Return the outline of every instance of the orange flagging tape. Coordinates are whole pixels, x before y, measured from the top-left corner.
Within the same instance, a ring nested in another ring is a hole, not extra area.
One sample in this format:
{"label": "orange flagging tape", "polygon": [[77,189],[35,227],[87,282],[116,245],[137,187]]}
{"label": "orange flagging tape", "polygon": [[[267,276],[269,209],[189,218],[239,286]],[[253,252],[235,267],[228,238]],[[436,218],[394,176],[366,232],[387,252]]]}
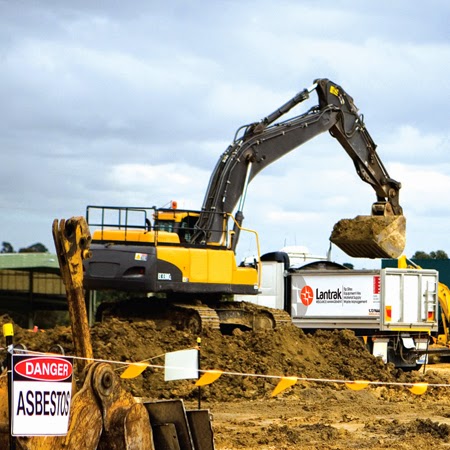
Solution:
{"label": "orange flagging tape", "polygon": [[271,395],[271,397],[273,397],[279,394],[279,393],[292,386],[298,381],[298,377],[282,377],[275,389],[273,391]]}
{"label": "orange flagging tape", "polygon": [[206,372],[199,378],[195,384],[197,386],[204,386],[212,383],[218,379],[222,374],[224,372],[217,370],[211,370]]}
{"label": "orange flagging tape", "polygon": [[[379,386],[396,386],[408,388],[410,392],[416,395],[421,395],[425,393],[429,387],[438,387],[449,388],[450,384],[446,383],[431,383],[421,382],[417,383],[399,382],[384,382],[378,381],[356,380],[328,379],[300,377],[288,377],[268,375],[231,372],[227,372],[219,370],[198,370],[203,374],[194,385],[201,386],[211,384],[223,375],[263,378],[278,379],[280,380],[271,395],[273,397],[293,385],[298,381],[305,382],[332,383],[340,383],[353,390],[362,390],[370,385]],[[86,360],[90,362],[102,362],[119,365],[127,366],[126,370],[122,373],[122,378],[133,378],[140,375],[146,368],[165,369],[165,365],[156,365],[150,364],[144,361],[136,362],[122,362],[111,360],[78,357],[69,355],[60,355],[73,359]],[[14,353],[20,353],[34,355],[55,355],[51,353],[40,352],[21,349],[14,349]],[[183,369],[183,367],[175,367],[178,369]]]}

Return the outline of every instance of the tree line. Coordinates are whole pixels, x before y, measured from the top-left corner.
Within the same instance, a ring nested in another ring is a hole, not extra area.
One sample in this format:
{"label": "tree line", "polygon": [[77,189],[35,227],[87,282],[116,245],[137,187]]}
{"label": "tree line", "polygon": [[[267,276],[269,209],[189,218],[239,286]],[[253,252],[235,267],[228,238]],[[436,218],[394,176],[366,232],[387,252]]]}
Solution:
{"label": "tree line", "polygon": [[[3,241],[2,246],[0,252],[1,254],[10,253],[47,253],[50,251],[41,243],[36,243],[27,247],[20,249],[16,252],[10,242]],[[448,255],[445,251],[441,250],[437,250],[435,251],[431,251],[428,253],[424,251],[416,251],[410,259],[449,259]]]}
{"label": "tree line", "polygon": [[36,243],[31,245],[27,247],[21,248],[17,251],[16,252],[10,242],[3,241],[2,244],[0,251],[1,254],[20,253],[47,253],[50,251],[41,243]]}
{"label": "tree line", "polygon": [[412,257],[411,259],[448,259],[448,256],[446,252],[442,250],[438,250],[436,251],[432,251],[428,253],[423,251],[416,251]]}

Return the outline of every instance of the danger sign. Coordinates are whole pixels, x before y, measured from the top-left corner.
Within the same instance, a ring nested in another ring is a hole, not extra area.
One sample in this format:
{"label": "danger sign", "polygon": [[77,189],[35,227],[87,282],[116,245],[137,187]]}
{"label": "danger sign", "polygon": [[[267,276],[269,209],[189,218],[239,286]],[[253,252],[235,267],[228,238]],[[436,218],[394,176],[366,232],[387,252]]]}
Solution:
{"label": "danger sign", "polygon": [[63,435],[67,434],[72,390],[72,376],[73,368],[71,358],[54,356],[13,355],[12,392],[12,434],[16,436],[38,436]]}
{"label": "danger sign", "polygon": [[29,379],[40,381],[63,381],[72,375],[72,364],[65,359],[50,357],[35,357],[26,359],[17,363],[15,367],[17,374]]}

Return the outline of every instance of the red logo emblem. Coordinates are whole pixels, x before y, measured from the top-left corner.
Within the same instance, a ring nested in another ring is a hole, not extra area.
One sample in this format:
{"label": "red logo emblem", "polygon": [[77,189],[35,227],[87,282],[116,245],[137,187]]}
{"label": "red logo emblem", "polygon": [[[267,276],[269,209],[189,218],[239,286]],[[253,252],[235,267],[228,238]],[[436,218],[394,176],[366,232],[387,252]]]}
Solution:
{"label": "red logo emblem", "polygon": [[314,298],[313,290],[310,286],[306,285],[301,290],[299,294],[300,299],[302,303],[306,306],[308,306],[313,302]]}
{"label": "red logo emblem", "polygon": [[33,380],[42,381],[62,381],[68,378],[72,375],[72,365],[68,360],[51,357],[37,357],[35,358],[25,359],[15,365],[15,370],[18,374]]}
{"label": "red logo emblem", "polygon": [[380,294],[381,288],[381,277],[378,275],[377,275],[373,277],[373,293],[376,294]]}

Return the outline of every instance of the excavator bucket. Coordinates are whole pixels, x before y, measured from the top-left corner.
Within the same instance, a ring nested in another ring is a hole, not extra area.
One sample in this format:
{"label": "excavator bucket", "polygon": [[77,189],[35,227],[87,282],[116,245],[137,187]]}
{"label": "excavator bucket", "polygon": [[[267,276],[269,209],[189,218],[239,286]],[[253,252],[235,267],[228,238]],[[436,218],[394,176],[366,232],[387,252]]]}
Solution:
{"label": "excavator bucket", "polygon": [[373,215],[369,216],[357,216],[352,219],[343,219],[335,224],[332,233],[329,240],[351,257],[364,258],[398,258],[402,253],[404,249],[406,241],[406,218],[402,215]]}

